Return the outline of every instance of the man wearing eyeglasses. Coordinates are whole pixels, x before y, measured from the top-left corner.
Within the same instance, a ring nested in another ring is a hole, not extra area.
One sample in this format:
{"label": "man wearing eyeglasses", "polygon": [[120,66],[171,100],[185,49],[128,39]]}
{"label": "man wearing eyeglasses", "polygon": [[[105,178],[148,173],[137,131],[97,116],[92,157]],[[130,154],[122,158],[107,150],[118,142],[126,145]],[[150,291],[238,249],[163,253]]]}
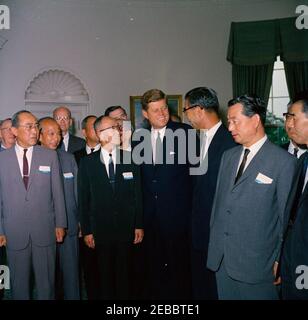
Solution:
{"label": "man wearing eyeglasses", "polygon": [[71,111],[65,106],[58,106],[53,112],[53,118],[56,120],[60,127],[62,132],[62,137],[63,139],[59,146],[62,150],[72,153],[73,153],[81,149],[85,148],[86,144],[84,139],[80,138],[69,133],[69,129],[72,125],[73,124],[73,120],[71,116]]}
{"label": "man wearing eyeglasses", "polygon": [[297,144],[295,140],[294,141],[293,132],[294,128],[288,124],[290,124],[290,119],[295,115],[291,113],[289,109],[292,104],[288,104],[288,112],[284,113],[283,114],[283,115],[285,119],[285,129],[288,136],[290,140],[288,143],[282,145],[282,147],[286,150],[291,154],[292,154],[297,158],[299,158],[306,152],[307,148],[305,145]]}
{"label": "man wearing eyeglasses", "polygon": [[205,174],[195,176],[193,198],[192,225],[192,247],[191,252],[192,276],[193,298],[199,300],[218,300],[215,273],[206,268],[205,263],[207,258],[210,218],[213,200],[216,188],[217,178],[221,158],[224,151],[237,145],[231,135],[222,123],[219,116],[219,103],[216,93],[213,89],[205,87],[199,87],[191,90],[185,95],[185,106],[184,111],[186,116],[194,128],[201,130],[201,152],[200,165],[208,165]]}
{"label": "man wearing eyeglasses", "polygon": [[15,137],[12,132],[11,130],[12,124],[12,122],[10,118],[3,120],[0,123],[0,139],[1,141],[0,152],[7,149],[11,148],[15,143]]}
{"label": "man wearing eyeglasses", "polygon": [[128,152],[119,149],[120,141],[119,127],[116,120],[106,116],[100,116],[93,124],[101,145],[101,150],[81,159],[78,176],[78,199],[82,233],[86,244],[89,248],[96,249],[98,259],[100,283],[100,298],[105,300],[112,299],[128,299],[132,297],[132,276],[130,268],[132,261],[132,253],[133,245],[140,244],[143,238],[142,204],[139,168],[133,163],[125,164],[122,159],[127,159]]}
{"label": "man wearing eyeglasses", "polygon": [[[308,154],[306,150],[299,160],[298,180],[296,185],[294,186],[295,196],[291,214],[291,221],[284,245],[281,270],[282,282],[282,295],[284,299],[292,300],[295,299],[308,299],[307,281],[308,273],[308,222],[308,169]],[[296,143],[308,146],[308,99],[303,99],[294,101],[289,108],[286,121],[289,128]]]}
{"label": "man wearing eyeglasses", "polygon": [[54,299],[55,252],[56,242],[62,242],[65,234],[64,230],[67,226],[64,196],[58,158],[56,152],[36,145],[39,133],[37,119],[28,111],[23,110],[16,113],[12,118],[12,132],[16,138],[16,146],[0,153],[0,240],[0,246],[6,245],[12,294],[13,299],[18,299],[26,300],[30,299],[30,282],[31,270],[33,267],[37,299]]}

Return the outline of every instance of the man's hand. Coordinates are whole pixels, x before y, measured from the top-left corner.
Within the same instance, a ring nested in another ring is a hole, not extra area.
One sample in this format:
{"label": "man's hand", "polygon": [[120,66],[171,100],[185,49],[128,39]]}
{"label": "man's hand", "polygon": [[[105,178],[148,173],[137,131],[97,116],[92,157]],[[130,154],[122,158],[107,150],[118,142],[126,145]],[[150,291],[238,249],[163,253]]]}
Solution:
{"label": "man's hand", "polygon": [[57,228],[55,229],[56,237],[56,241],[60,243],[63,242],[65,235],[65,229],[63,228]]}
{"label": "man's hand", "polygon": [[137,244],[142,242],[144,235],[144,230],[142,229],[135,229],[135,233],[134,244]]}
{"label": "man's hand", "polygon": [[84,236],[84,241],[86,245],[90,248],[94,249],[95,247],[95,243],[94,239],[93,234],[89,234],[89,235]]}
{"label": "man's hand", "polygon": [[279,264],[276,260],[273,267],[273,272],[275,279],[273,284],[276,285],[280,285],[281,283],[281,279],[280,274],[277,279],[277,273]]}
{"label": "man's hand", "polygon": [[0,235],[0,247],[5,246],[6,246],[6,236],[2,235]]}

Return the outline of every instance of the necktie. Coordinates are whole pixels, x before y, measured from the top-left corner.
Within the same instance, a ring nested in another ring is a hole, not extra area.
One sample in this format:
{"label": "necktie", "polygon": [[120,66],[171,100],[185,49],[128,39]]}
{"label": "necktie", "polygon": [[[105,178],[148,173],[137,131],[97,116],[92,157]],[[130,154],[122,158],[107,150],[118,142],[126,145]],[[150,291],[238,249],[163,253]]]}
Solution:
{"label": "necktie", "polygon": [[298,153],[299,149],[298,148],[294,148],[293,153],[293,155],[297,158]]}
{"label": "necktie", "polygon": [[155,152],[155,165],[158,164],[162,164],[163,162],[163,145],[161,140],[160,133],[161,132],[157,131],[156,145]]}
{"label": "necktie", "polygon": [[91,148],[91,154],[94,152],[95,148]]}
{"label": "necktie", "polygon": [[26,155],[26,153],[28,149],[24,149],[23,162],[23,179],[26,190],[28,186],[29,174],[29,168],[28,161]]}
{"label": "necktie", "polygon": [[250,151],[249,149],[245,149],[244,152],[244,156],[239,168],[235,181],[234,185],[235,184],[236,184],[239,179],[242,175],[244,171],[244,170],[247,160],[248,155]]}
{"label": "necktie", "polygon": [[114,192],[115,184],[115,178],[114,163],[112,158],[112,154],[109,154],[109,180],[113,189]]}

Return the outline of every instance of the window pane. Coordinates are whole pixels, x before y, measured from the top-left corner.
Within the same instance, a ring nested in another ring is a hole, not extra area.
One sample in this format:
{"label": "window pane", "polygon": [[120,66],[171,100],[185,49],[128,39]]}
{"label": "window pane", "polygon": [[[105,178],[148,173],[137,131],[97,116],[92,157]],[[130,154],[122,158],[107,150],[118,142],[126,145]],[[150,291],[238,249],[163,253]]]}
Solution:
{"label": "window pane", "polygon": [[275,70],[273,73],[273,95],[274,97],[281,96],[287,96],[289,95],[288,92],[285,74],[285,71],[283,70]]}
{"label": "window pane", "polygon": [[287,105],[289,102],[289,98],[273,98],[273,113],[276,117],[283,118],[283,113],[287,111]]}

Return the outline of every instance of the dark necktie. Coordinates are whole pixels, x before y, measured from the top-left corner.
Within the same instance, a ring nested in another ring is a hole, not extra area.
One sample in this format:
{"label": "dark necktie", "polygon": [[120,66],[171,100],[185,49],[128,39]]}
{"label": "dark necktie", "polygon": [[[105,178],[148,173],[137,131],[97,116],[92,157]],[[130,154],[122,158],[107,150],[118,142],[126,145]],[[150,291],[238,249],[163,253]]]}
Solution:
{"label": "dark necktie", "polygon": [[297,159],[299,149],[298,148],[294,148],[293,154]]}
{"label": "dark necktie", "polygon": [[163,162],[163,146],[160,135],[160,133],[158,130],[157,135],[156,141],[155,158],[155,165],[158,164],[162,164]]}
{"label": "dark necktie", "polygon": [[28,161],[26,155],[26,151],[27,153],[28,149],[24,149],[23,162],[23,179],[26,190],[28,188],[29,174],[29,168]]}
{"label": "dark necktie", "polygon": [[91,148],[91,154],[94,152],[95,148]]}
{"label": "dark necktie", "polygon": [[236,177],[234,185],[235,184],[236,184],[239,179],[242,175],[244,171],[244,170],[247,160],[248,155],[250,151],[249,149],[245,149],[244,152],[244,154],[243,159],[241,163]]}
{"label": "dark necktie", "polygon": [[115,184],[115,178],[114,163],[112,158],[112,154],[109,154],[109,180],[113,189],[114,192]]}

